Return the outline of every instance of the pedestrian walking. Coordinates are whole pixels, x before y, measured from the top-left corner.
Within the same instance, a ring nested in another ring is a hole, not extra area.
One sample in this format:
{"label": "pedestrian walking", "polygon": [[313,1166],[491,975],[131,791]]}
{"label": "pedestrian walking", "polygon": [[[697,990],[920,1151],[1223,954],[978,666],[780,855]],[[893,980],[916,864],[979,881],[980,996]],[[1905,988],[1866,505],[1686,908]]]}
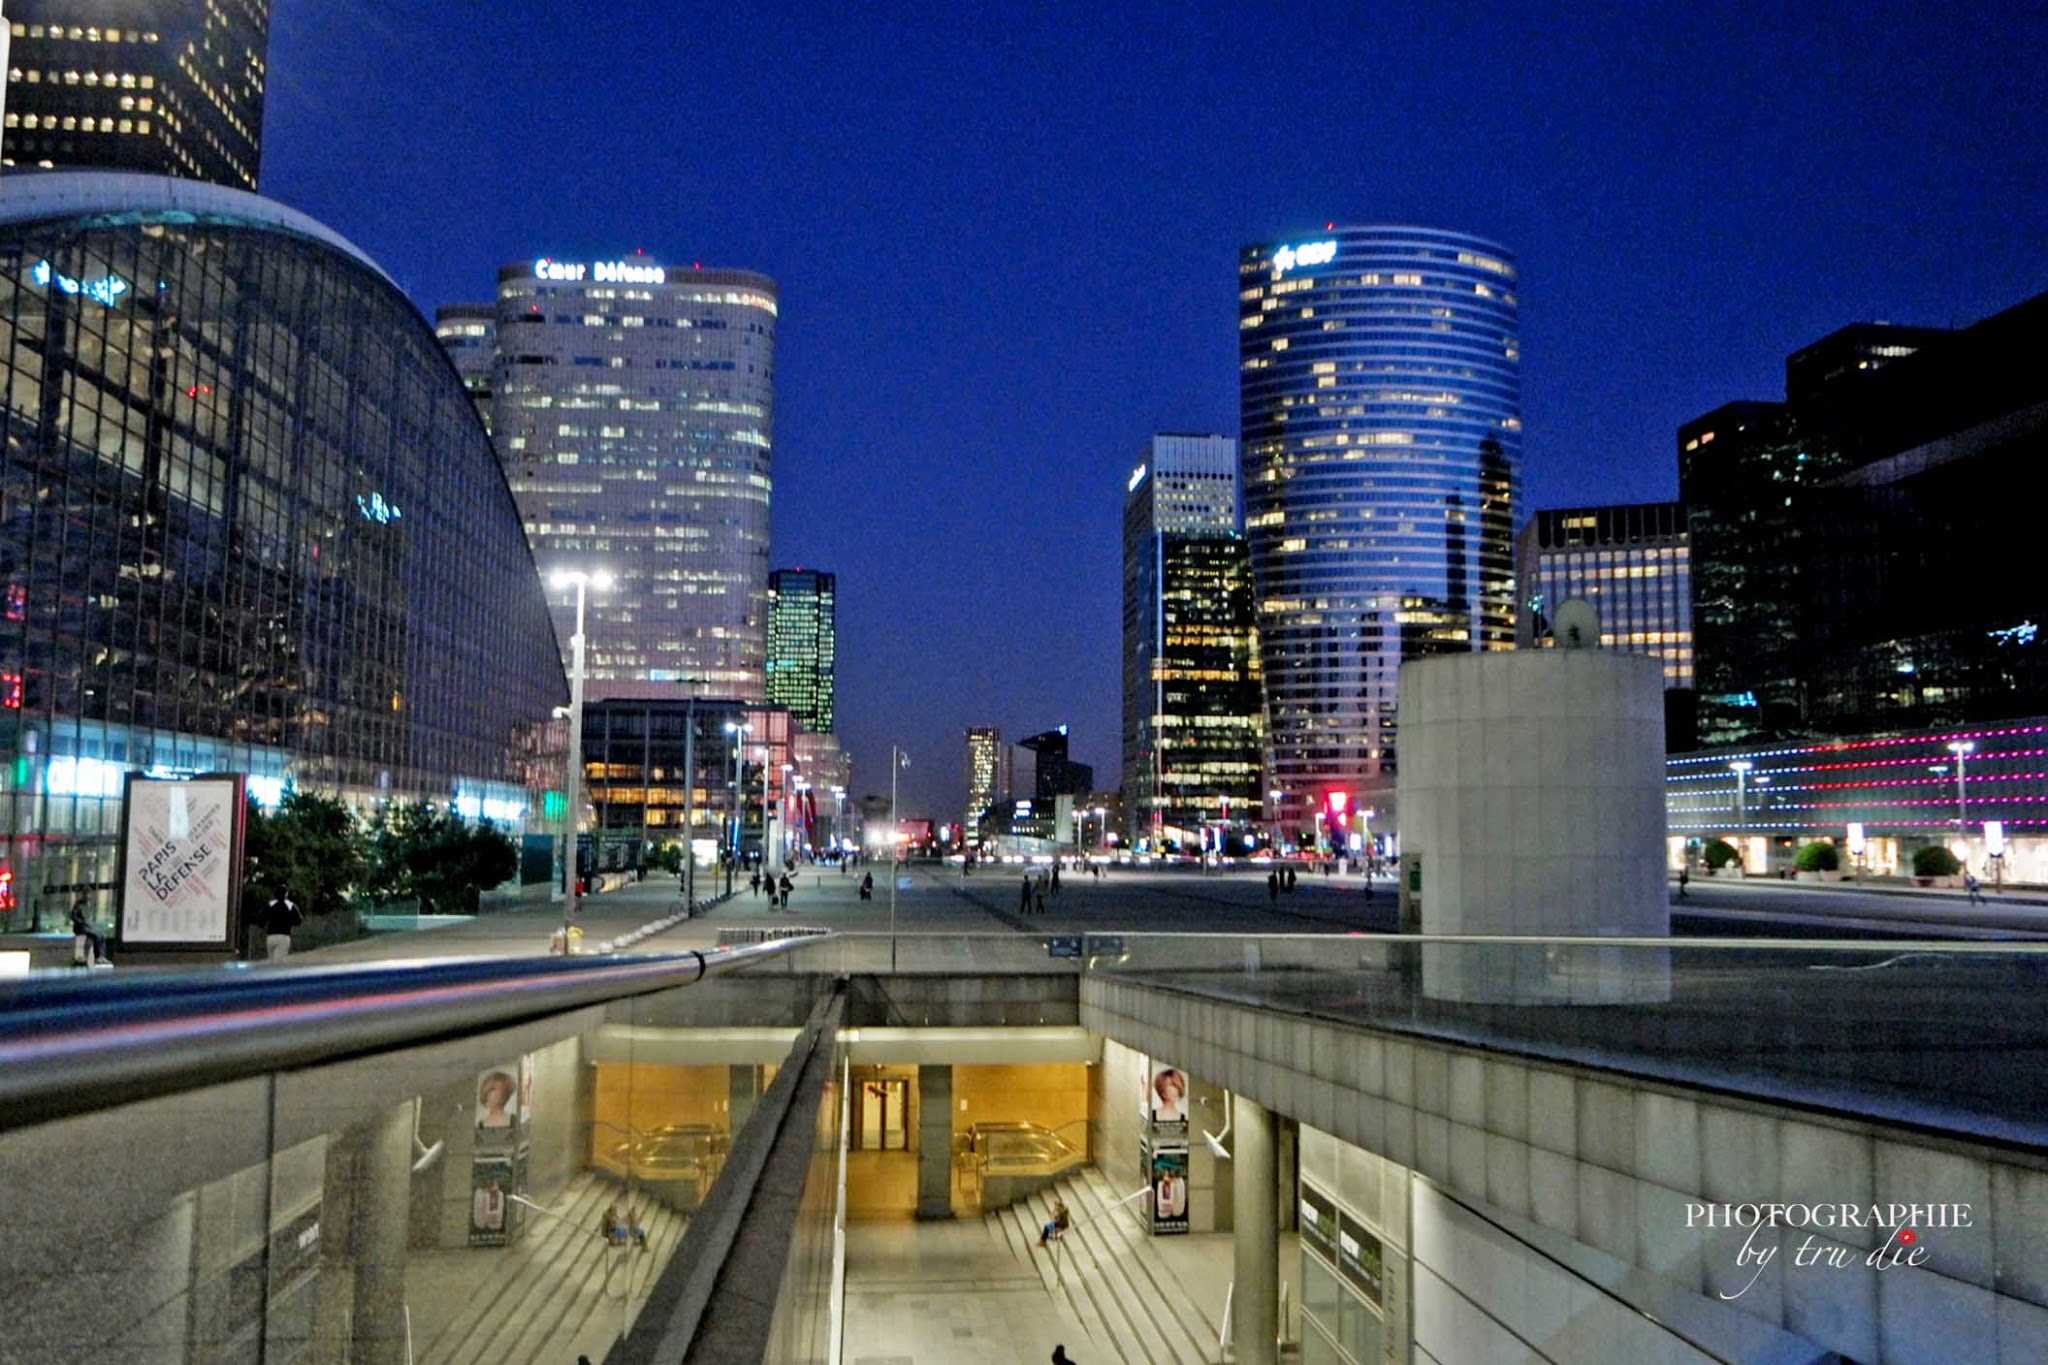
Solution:
{"label": "pedestrian walking", "polygon": [[1682,900],[1688,898],[1689,869],[1682,867],[1678,875],[1678,897]]}
{"label": "pedestrian walking", "polygon": [[1055,860],[1050,876],[1050,893],[1056,897],[1060,890],[1060,861]]}
{"label": "pedestrian walking", "polygon": [[1970,904],[1981,904],[1986,902],[1981,893],[1981,882],[1974,873],[1966,871],[1964,877],[1964,882]]}
{"label": "pedestrian walking", "polygon": [[758,870],[750,874],[749,884],[752,894],[756,897],[760,895],[762,878]]}
{"label": "pedestrian walking", "polygon": [[794,888],[794,882],[786,870],[782,875],[779,882],[780,902],[781,908],[786,911],[790,908],[790,895]]}
{"label": "pedestrian walking", "polygon": [[1034,890],[1033,907],[1034,912],[1043,915],[1046,911],[1046,894],[1045,883],[1042,878]]}
{"label": "pedestrian walking", "polygon": [[1032,880],[1028,872],[1023,877],[1019,913],[1030,913],[1032,909]]}
{"label": "pedestrian walking", "polygon": [[266,949],[269,960],[278,961],[288,957],[292,947],[292,931],[303,919],[300,909],[290,898],[288,889],[281,886],[264,910],[260,919],[266,935]]}
{"label": "pedestrian walking", "polygon": [[864,901],[871,901],[873,896],[873,879],[871,873],[865,873],[859,885],[859,900]]}
{"label": "pedestrian walking", "polygon": [[1280,894],[1281,880],[1278,871],[1269,871],[1266,882],[1270,903],[1276,904]]}

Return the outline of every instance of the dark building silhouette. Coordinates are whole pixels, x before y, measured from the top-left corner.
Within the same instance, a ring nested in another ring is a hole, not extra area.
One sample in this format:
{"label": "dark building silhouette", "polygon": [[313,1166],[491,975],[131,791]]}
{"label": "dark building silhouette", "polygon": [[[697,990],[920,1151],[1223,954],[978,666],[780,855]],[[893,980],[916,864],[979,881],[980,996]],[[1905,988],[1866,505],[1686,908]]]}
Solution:
{"label": "dark building silhouette", "polygon": [[11,168],[116,169],[200,180],[249,191],[257,188],[267,72],[269,0],[13,0],[6,6],[11,44],[0,162]]}
{"label": "dark building silhouette", "polygon": [[2048,709],[2048,646],[2036,638],[2048,601],[2033,550],[2036,487],[2048,441],[2048,295],[1955,331],[1858,323],[1789,357],[1785,403],[1729,403],[1679,429],[1681,489],[1692,535],[1700,743],[1841,735],[2036,714]]}
{"label": "dark building silhouette", "polygon": [[1069,759],[1069,728],[1063,725],[1054,729],[1024,738],[1016,746],[1034,755],[1034,774],[1033,797],[1037,800],[1049,800],[1062,796],[1084,798],[1093,790],[1094,774],[1092,766]]}

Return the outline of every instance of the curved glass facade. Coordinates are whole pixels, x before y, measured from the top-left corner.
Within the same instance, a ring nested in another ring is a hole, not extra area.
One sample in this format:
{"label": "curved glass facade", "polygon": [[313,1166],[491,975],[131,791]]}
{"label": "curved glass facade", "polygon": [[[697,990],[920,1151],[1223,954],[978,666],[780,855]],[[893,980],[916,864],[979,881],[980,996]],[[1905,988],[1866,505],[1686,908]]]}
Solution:
{"label": "curved glass facade", "polygon": [[1336,225],[1321,233],[1243,248],[1239,264],[1243,495],[1267,693],[1270,755],[1284,823],[1302,830],[1334,791],[1388,805],[1396,752],[1396,677],[1402,660],[1436,652],[1510,648],[1513,640],[1513,509],[1521,437],[1516,263],[1510,253],[1486,239],[1426,228]]}
{"label": "curved glass facade", "polygon": [[545,602],[508,486],[471,399],[422,316],[374,266],[335,240],[283,227],[273,205],[240,192],[181,184],[175,209],[147,176],[85,175],[0,181],[0,594],[0,738],[7,817],[5,922],[59,919],[70,898],[47,887],[112,883],[124,773],[246,770],[259,797],[294,779],[302,788],[445,799],[518,825],[529,822],[539,734],[567,691]]}

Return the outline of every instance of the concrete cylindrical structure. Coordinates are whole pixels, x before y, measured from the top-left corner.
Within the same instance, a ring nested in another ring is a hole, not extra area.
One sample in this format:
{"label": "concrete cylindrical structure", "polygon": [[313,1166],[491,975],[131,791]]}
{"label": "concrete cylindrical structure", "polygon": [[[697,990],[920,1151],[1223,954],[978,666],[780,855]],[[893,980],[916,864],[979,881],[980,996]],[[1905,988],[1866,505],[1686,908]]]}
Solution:
{"label": "concrete cylindrical structure", "polygon": [[[1670,930],[1664,863],[1663,701],[1661,664],[1653,658],[1598,650],[1526,650],[1517,652],[1447,655],[1410,662],[1401,668],[1401,755],[1398,796],[1402,858],[1420,861],[1420,928],[1426,934],[1664,937]],[[1668,991],[1662,950],[1590,949],[1562,952],[1531,946],[1442,945],[1425,951],[1424,989],[1435,997],[1480,1000],[1606,1002],[1660,998]]]}
{"label": "concrete cylindrical structure", "polygon": [[1233,1184],[1234,1195],[1232,1339],[1235,1359],[1241,1365],[1276,1365],[1278,1358],[1278,1163],[1273,1114],[1240,1093],[1234,1096]]}

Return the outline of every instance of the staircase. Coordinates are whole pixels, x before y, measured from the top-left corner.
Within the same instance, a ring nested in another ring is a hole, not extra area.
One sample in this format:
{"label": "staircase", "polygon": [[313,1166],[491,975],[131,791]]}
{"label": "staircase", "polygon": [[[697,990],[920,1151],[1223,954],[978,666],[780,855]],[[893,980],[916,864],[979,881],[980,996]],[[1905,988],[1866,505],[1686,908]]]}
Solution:
{"label": "staircase", "polygon": [[[1034,1264],[1047,1290],[1063,1299],[1091,1337],[1130,1365],[1190,1365],[1221,1360],[1217,1342],[1222,1305],[1197,1305],[1184,1290],[1140,1224],[1141,1201],[1116,1206],[1124,1191],[1114,1191],[1099,1171],[1091,1165],[1071,1173],[1009,1207],[986,1215],[985,1223],[1019,1257]],[[1041,1227],[1051,1218],[1054,1199],[1065,1199],[1072,1223],[1063,1238],[1043,1249],[1037,1246]]]}
{"label": "staircase", "polygon": [[622,1188],[588,1172],[570,1183],[549,1205],[560,1218],[523,1207],[525,1230],[517,1245],[494,1253],[475,1251],[445,1253],[468,1258],[474,1270],[460,1279],[469,1292],[452,1317],[417,1347],[420,1365],[555,1365],[585,1351],[598,1359],[641,1307],[648,1288],[679,1242],[688,1219],[659,1202],[635,1197],[636,1220],[646,1231],[646,1247],[609,1245],[598,1232],[602,1210],[609,1203],[627,1204]]}

